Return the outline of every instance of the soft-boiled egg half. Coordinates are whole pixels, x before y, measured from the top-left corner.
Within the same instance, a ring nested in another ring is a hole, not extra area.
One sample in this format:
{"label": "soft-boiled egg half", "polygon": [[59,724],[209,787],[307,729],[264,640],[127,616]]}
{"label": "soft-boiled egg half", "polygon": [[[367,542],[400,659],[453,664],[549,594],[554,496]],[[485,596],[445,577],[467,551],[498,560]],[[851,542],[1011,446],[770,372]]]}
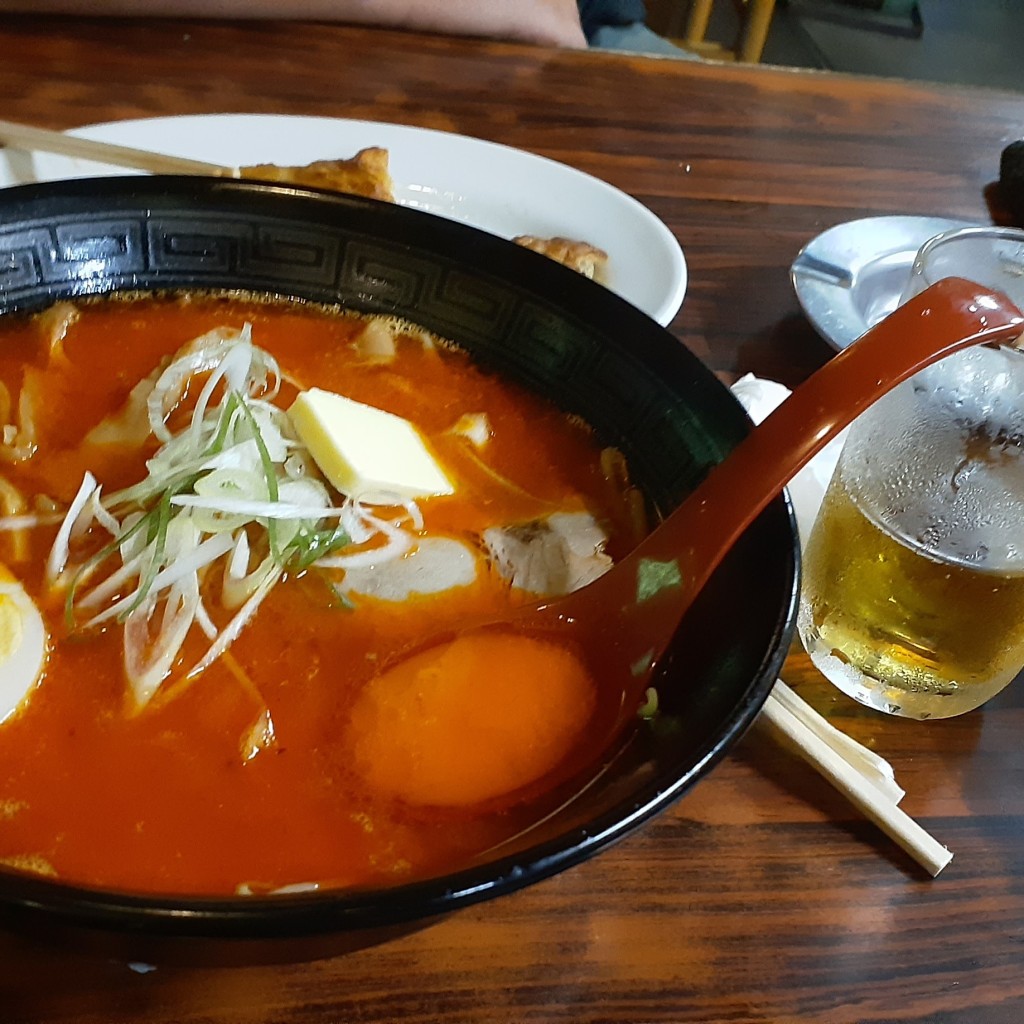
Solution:
{"label": "soft-boiled egg half", "polygon": [[39,679],[45,663],[47,650],[47,635],[42,618],[35,604],[13,574],[0,563],[0,723],[16,710]]}

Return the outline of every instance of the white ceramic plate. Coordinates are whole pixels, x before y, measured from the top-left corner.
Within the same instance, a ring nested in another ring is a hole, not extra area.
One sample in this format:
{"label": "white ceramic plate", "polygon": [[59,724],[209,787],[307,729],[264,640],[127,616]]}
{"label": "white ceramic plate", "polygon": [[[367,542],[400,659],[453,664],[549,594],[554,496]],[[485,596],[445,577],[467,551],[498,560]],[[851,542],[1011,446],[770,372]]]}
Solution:
{"label": "white ceramic plate", "polygon": [[[347,157],[367,146],[387,147],[398,203],[463,222],[507,238],[522,234],[570,237],[594,244],[610,254],[606,285],[665,326],[681,307],[687,281],[687,269],[681,246],[665,225],[638,201],[601,180],[554,161],[524,151],[460,135],[400,125],[328,118],[231,114],[175,117],[107,123],[75,130],[75,135],[230,166],[249,165],[264,162],[298,166],[315,160]],[[0,150],[0,184],[131,172],[99,164],[39,153],[31,156]]]}
{"label": "white ceramic plate", "polygon": [[817,236],[801,250],[791,268],[791,278],[803,311],[822,336],[838,349],[842,350],[897,307],[919,247],[931,237],[952,228],[968,226],[968,222],[950,219],[914,216],[881,216],[842,223]]}

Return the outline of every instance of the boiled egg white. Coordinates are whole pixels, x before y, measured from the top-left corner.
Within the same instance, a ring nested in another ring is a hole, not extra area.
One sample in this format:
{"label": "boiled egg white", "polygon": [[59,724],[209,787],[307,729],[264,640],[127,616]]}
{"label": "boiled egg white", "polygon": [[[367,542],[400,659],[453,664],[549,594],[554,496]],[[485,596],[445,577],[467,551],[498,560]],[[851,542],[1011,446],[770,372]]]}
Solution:
{"label": "boiled egg white", "polygon": [[0,723],[15,712],[40,678],[45,664],[47,652],[47,635],[41,614],[18,580],[4,565],[0,564]]}

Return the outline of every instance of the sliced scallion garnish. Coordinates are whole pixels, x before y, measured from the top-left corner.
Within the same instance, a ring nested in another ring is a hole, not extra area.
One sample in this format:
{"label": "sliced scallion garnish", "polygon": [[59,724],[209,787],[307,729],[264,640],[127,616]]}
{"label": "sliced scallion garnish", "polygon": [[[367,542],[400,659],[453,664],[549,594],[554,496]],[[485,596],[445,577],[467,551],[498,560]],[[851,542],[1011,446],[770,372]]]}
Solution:
{"label": "sliced scallion garnish", "polygon": [[[248,325],[240,332],[220,327],[185,347],[182,354],[158,375],[147,404],[150,425],[161,446],[148,460],[145,479],[101,499],[97,482],[88,474],[62,525],[50,559],[52,585],[63,589],[69,629],[99,627],[116,620],[124,626],[126,670],[131,688],[140,706],[150,699],[180,658],[181,647],[194,624],[210,645],[185,678],[192,679],[228,649],[279,579],[320,565],[334,569],[397,557],[409,549],[413,538],[397,522],[376,514],[357,501],[332,495],[292,430],[286,411],[272,404],[280,374],[272,357],[252,344]],[[175,431],[167,422],[197,375],[207,375],[188,423]],[[414,502],[399,501],[397,505],[415,532],[423,526]],[[210,590],[221,580],[219,627],[211,615]],[[97,547],[81,540],[101,532],[106,540]],[[71,557],[71,537],[85,555],[76,563]],[[216,564],[220,575],[208,575]]]}

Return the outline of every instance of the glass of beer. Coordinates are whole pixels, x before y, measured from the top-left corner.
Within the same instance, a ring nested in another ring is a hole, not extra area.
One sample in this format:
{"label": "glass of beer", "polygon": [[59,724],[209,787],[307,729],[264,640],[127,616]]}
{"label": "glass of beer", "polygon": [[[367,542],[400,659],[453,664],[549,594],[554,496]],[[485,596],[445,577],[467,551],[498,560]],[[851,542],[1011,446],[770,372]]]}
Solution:
{"label": "glass of beer", "polygon": [[[806,547],[798,631],[813,662],[839,689],[864,704],[888,713],[918,719],[951,717],[976,708],[1009,684],[1024,666],[1024,352],[977,347],[940,361],[892,390],[853,423]],[[1024,302],[1024,233],[998,229],[963,229],[934,238],[919,252],[904,300],[944,276],[962,276],[1006,293],[1018,304]]]}

